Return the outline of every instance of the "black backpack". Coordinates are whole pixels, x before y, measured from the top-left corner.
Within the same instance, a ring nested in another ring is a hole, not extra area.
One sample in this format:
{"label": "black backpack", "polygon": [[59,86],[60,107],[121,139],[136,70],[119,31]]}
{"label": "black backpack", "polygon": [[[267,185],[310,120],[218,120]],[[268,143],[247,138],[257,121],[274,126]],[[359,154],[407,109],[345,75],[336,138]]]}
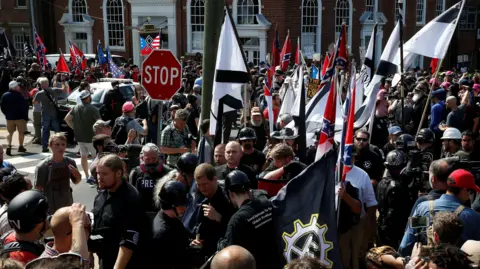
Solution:
{"label": "black backpack", "polygon": [[128,123],[133,120],[132,118],[120,117],[116,119],[111,135],[117,145],[122,145],[126,143],[128,137],[127,126]]}
{"label": "black backpack", "polygon": [[5,244],[5,239],[14,231],[11,231],[4,234],[0,237],[0,258],[9,258],[11,252],[19,251],[28,252],[29,252],[39,257],[43,252],[45,248],[44,247],[43,245],[38,244],[31,242],[25,241],[21,241],[13,242]]}

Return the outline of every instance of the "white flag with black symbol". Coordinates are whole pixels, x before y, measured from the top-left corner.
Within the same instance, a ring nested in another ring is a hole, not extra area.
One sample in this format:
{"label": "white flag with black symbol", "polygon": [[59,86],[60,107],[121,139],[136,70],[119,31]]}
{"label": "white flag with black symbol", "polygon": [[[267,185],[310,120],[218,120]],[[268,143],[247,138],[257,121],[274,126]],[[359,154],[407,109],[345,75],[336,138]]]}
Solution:
{"label": "white flag with black symbol", "polygon": [[211,105],[210,122],[210,134],[215,134],[217,122],[217,120],[221,120],[222,115],[218,115],[218,107],[220,103],[224,104],[223,110],[224,112],[243,108],[243,102],[241,90],[242,85],[249,81],[247,70],[238,41],[236,38],[229,14],[226,11],[226,13],[219,40],[213,88],[213,96]]}
{"label": "white flag with black symbol", "polygon": [[405,51],[432,58],[443,59],[447,51],[463,8],[464,1],[460,1],[427,24],[412,37],[404,46],[404,51]]}
{"label": "white flag with black symbol", "polygon": [[375,68],[374,63],[375,50],[377,30],[377,25],[375,25],[373,30],[367,50],[365,56],[363,64],[360,71],[359,76],[356,81],[355,112],[360,108],[363,102],[364,91],[370,83],[373,77]]}

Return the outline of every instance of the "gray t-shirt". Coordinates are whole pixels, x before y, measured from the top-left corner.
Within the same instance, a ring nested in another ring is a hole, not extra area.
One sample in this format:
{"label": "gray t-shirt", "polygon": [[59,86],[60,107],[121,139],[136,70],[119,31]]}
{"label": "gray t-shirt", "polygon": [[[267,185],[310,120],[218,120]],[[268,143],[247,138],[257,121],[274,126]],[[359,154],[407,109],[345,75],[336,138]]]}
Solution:
{"label": "gray t-shirt", "polygon": [[464,130],[463,129],[465,112],[465,105],[463,104],[459,106],[458,107],[457,109],[450,112],[447,117],[446,123],[449,127],[453,127],[456,128],[460,131]]}
{"label": "gray t-shirt", "polygon": [[58,88],[50,88],[39,91],[36,95],[35,94],[34,101],[39,102],[42,106],[42,115],[46,117],[52,117],[57,118],[57,112],[54,106],[48,97],[45,91],[47,89],[50,94],[50,95],[54,102],[57,102],[58,96],[60,96],[63,92],[63,90]]}
{"label": "gray t-shirt", "polygon": [[92,139],[94,135],[93,129],[92,127],[97,120],[101,118],[99,111],[94,105],[81,103],[75,106],[69,113],[73,118],[73,128],[75,136],[76,141],[86,143],[92,143]]}

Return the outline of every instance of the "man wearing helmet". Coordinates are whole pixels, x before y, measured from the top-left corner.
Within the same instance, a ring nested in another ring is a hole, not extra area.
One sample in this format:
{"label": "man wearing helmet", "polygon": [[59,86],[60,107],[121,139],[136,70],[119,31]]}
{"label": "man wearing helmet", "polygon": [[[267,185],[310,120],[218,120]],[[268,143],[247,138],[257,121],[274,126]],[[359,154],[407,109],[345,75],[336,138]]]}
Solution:
{"label": "man wearing helmet", "polygon": [[262,167],[265,162],[265,155],[260,151],[255,148],[254,147],[256,140],[256,136],[255,131],[251,128],[247,127],[240,130],[238,136],[239,143],[241,144],[243,153],[239,163],[248,166],[254,170],[258,175],[262,171]]}
{"label": "man wearing helmet", "polygon": [[43,245],[38,244],[38,240],[42,238],[45,232],[49,227],[47,216],[48,205],[47,198],[37,191],[28,190],[17,195],[10,203],[8,207],[8,221],[13,230],[3,235],[0,239],[0,244],[3,246],[0,252],[0,257],[10,258],[16,260],[25,264],[40,256],[44,249]]}
{"label": "man wearing helmet", "polygon": [[461,144],[462,136],[459,130],[455,128],[451,127],[446,129],[445,130],[441,139],[443,148],[442,158],[456,156],[459,151],[461,151]]}
{"label": "man wearing helmet", "polygon": [[433,131],[428,128],[422,128],[418,134],[415,139],[417,147],[420,151],[421,156],[422,154],[422,159],[421,159],[423,171],[427,171],[429,168],[432,161],[440,158],[440,152],[436,150],[434,146],[435,142],[435,135]]}
{"label": "man wearing helmet", "polygon": [[149,244],[149,259],[147,268],[159,268],[158,262],[161,261],[161,268],[169,269],[180,268],[188,268],[188,263],[190,259],[188,248],[191,240],[189,232],[183,227],[181,219],[187,208],[187,197],[188,191],[185,185],[169,178],[162,178],[156,186],[157,190],[160,210],[154,218],[152,228],[153,236]]}
{"label": "man wearing helmet", "polygon": [[383,179],[379,183],[377,187],[377,197],[379,214],[378,223],[378,235],[382,245],[387,245],[396,249],[399,246],[401,239],[413,202],[409,200],[410,195],[409,194],[408,182],[403,179],[401,172],[407,165],[407,157],[403,151],[397,150],[391,151],[387,156],[385,164],[387,170]]}
{"label": "man wearing helmet", "polygon": [[232,245],[236,245],[246,248],[255,258],[257,268],[271,268],[275,258],[275,254],[276,247],[274,237],[274,230],[272,217],[273,209],[271,201],[266,199],[252,199],[250,195],[250,181],[246,174],[238,170],[229,173],[226,178],[225,183],[229,198],[233,204],[239,210],[230,218],[224,238],[219,241],[218,246],[219,250]]}
{"label": "man wearing helmet", "polygon": [[140,155],[141,164],[133,169],[130,174],[129,179],[131,184],[136,187],[140,195],[143,208],[148,212],[156,211],[153,204],[153,190],[157,180],[162,177],[170,171],[170,168],[164,166],[158,147],[152,143],[147,143],[142,149]]}

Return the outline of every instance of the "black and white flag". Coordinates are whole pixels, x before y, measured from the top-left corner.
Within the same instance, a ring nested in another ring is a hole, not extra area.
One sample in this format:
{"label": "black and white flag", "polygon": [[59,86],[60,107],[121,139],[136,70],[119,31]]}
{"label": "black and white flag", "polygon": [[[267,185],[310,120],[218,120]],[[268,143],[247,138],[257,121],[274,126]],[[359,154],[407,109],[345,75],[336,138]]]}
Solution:
{"label": "black and white flag", "polygon": [[229,14],[226,13],[219,40],[219,44],[217,53],[216,68],[213,87],[213,96],[211,105],[210,122],[210,134],[215,134],[218,119],[221,123],[222,117],[219,112],[219,104],[223,103],[223,112],[239,109],[243,107],[243,100],[241,90],[242,86],[250,80],[247,72],[247,68],[237,39],[234,30]]}
{"label": "black and white flag", "polygon": [[363,101],[364,89],[368,87],[374,75],[375,66],[375,62],[374,58],[375,54],[375,50],[377,31],[377,24],[374,27],[366,53],[362,67],[356,82],[355,112],[361,107]]}

